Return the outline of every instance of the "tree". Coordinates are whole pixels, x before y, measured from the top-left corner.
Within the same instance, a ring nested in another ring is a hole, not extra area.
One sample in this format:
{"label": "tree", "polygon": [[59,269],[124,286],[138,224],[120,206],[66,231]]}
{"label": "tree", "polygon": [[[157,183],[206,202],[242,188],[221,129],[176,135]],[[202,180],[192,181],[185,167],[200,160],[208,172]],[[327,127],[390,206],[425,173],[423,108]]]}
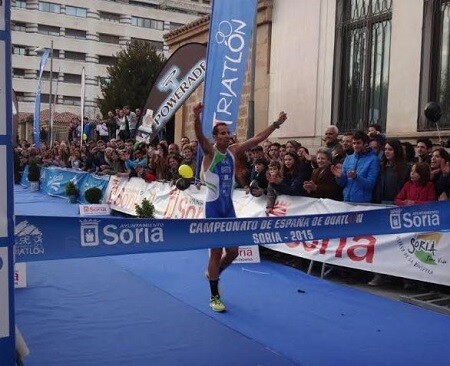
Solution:
{"label": "tree", "polygon": [[122,106],[127,105],[133,110],[140,107],[145,103],[152,86],[164,64],[165,58],[162,54],[158,54],[155,48],[148,43],[144,41],[133,40],[128,44],[127,48],[120,51],[115,55],[115,63],[107,67],[108,76],[107,80],[102,80],[100,84],[103,98],[98,101],[98,105],[103,115],[106,116],[108,111]]}

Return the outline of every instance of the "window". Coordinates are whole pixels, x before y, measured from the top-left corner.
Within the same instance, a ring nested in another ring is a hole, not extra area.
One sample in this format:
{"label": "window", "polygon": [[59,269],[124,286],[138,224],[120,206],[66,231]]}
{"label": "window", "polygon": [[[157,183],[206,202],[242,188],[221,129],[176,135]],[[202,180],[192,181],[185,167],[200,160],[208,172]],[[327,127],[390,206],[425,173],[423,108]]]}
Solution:
{"label": "window", "polygon": [[[419,111],[423,111],[424,107],[428,101],[437,101],[442,109],[442,117],[439,123],[439,127],[445,129],[450,129],[450,20],[450,0],[439,0],[435,1],[425,1],[424,10],[422,60],[421,84],[419,100]],[[418,130],[436,130],[436,125],[424,117],[422,113],[418,113]]]}
{"label": "window", "polygon": [[63,78],[64,82],[69,83],[81,84],[81,75],[75,74],[65,73]]}
{"label": "window", "polygon": [[12,74],[13,78],[24,78],[25,76],[25,69],[15,68],[12,69]]}
{"label": "window", "polygon": [[[50,71],[43,71],[42,76],[42,80],[50,80]],[[59,75],[58,72],[53,72],[52,75],[52,80],[58,80]],[[37,73],[37,79],[39,76],[39,70],[37,70],[36,75]]]}
{"label": "window", "polygon": [[99,36],[99,41],[102,42],[114,44],[119,44],[120,38],[119,36],[118,36],[107,34],[100,33]]}
{"label": "window", "polygon": [[132,37],[134,38],[131,38],[131,41],[135,41],[144,42],[155,48],[158,51],[162,51],[163,49],[163,42],[155,41],[146,39],[136,38]]}
{"label": "window", "polygon": [[17,101],[21,102],[25,101],[25,96],[24,94],[26,93],[22,92],[15,91],[15,96],[16,94]]}
{"label": "window", "polygon": [[16,0],[16,5],[14,5],[18,8],[21,8],[26,9],[26,0]]}
{"label": "window", "polygon": [[61,12],[61,8],[59,4],[50,3],[48,2],[44,2],[40,1],[39,4],[39,10],[42,11],[54,13],[59,13]]}
{"label": "window", "polygon": [[106,85],[110,83],[111,82],[111,78],[107,77],[102,77],[98,76],[97,79],[97,85]]}
{"label": "window", "polygon": [[12,27],[13,30],[15,31],[19,31],[26,32],[26,23],[18,22],[13,22]]}
{"label": "window", "polygon": [[139,6],[142,7],[159,8],[159,5],[157,4],[153,4],[140,1],[130,0],[129,3],[131,5]]}
{"label": "window", "polygon": [[12,48],[12,53],[16,55],[27,55],[27,50],[26,46],[18,45],[13,45]]}
{"label": "window", "polygon": [[146,18],[136,17],[132,16],[131,19],[131,24],[135,26],[146,28],[161,30],[165,29],[164,28],[164,22],[162,21]]}
{"label": "window", "polygon": [[85,61],[86,59],[86,55],[85,53],[70,51],[65,51],[65,59],[72,60],[81,61]]}
{"label": "window", "polygon": [[66,28],[65,31],[65,36],[69,38],[82,39],[86,39],[86,31],[74,29]]}
{"label": "window", "polygon": [[65,11],[66,11],[66,15],[70,16],[83,17],[87,17],[87,9],[83,8],[70,6],[66,6]]}
{"label": "window", "polygon": [[352,131],[359,129],[365,129],[368,125],[376,123],[380,125],[385,129],[386,124],[389,76],[392,6],[392,0],[338,0],[337,7],[336,27],[338,31],[336,37],[336,46],[334,84],[333,117],[333,123],[337,125],[341,132]]}
{"label": "window", "polygon": [[113,13],[105,12],[100,11],[99,14],[101,20],[103,20],[113,22],[120,22],[120,15],[118,14]]}
{"label": "window", "polygon": [[39,24],[38,27],[38,33],[41,34],[59,36],[60,34],[60,28],[58,27],[51,26]]}
{"label": "window", "polygon": [[49,99],[49,94],[41,94],[41,96],[40,100],[41,104],[47,103],[45,104],[49,103],[50,97]]}
{"label": "window", "polygon": [[106,65],[113,65],[115,62],[115,58],[110,56],[99,56],[99,64]]}
{"label": "window", "polygon": [[67,105],[71,105],[80,106],[81,104],[81,98],[79,97],[67,96],[63,96],[63,104]]}

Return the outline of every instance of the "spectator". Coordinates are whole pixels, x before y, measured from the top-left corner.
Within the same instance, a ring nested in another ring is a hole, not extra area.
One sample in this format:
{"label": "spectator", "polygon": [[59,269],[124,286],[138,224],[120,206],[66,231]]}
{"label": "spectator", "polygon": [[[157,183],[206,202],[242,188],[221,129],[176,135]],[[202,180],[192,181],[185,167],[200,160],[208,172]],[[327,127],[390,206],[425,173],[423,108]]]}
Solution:
{"label": "spectator", "polygon": [[169,153],[167,157],[167,166],[168,168],[166,172],[165,180],[174,183],[180,176],[178,170],[182,162],[181,157],[179,154],[171,153]]}
{"label": "spectator", "polygon": [[338,183],[343,189],[343,197],[345,202],[371,202],[374,187],[376,183],[380,167],[378,159],[374,152],[369,147],[369,138],[367,134],[362,131],[357,131],[354,135],[353,142],[354,154],[347,156],[344,161],[342,166],[338,165],[332,166],[332,171],[336,178]]}
{"label": "spectator", "polygon": [[394,202],[395,205],[401,206],[418,204],[435,201],[436,199],[435,187],[431,181],[431,173],[430,166],[424,162],[418,162],[413,165],[410,174],[410,180],[406,182],[397,196]]}
{"label": "spectator", "polygon": [[129,138],[134,139],[135,137],[136,130],[137,124],[137,120],[136,113],[131,111],[129,106],[124,106],[123,109],[125,117],[127,121],[129,132]]}
{"label": "spectator", "polygon": [[410,166],[405,159],[401,142],[397,139],[388,139],[385,145],[384,151],[385,151],[380,167],[380,172],[378,176],[376,187],[374,193],[374,202],[376,203],[393,204],[396,197],[402,188],[404,184],[408,181],[409,177]]}
{"label": "spectator", "polygon": [[432,141],[428,138],[422,137],[417,139],[416,150],[416,157],[415,162],[424,162],[430,165],[431,161],[431,151],[433,146]]}
{"label": "spectator", "polygon": [[343,134],[341,146],[342,145],[345,155],[344,160],[345,158],[345,157],[354,153],[353,146],[353,132],[347,132]]}
{"label": "spectator", "polygon": [[414,146],[409,142],[405,141],[406,142],[402,142],[403,149],[406,161],[406,162],[411,164],[411,167],[415,160],[415,154],[416,154]]}
{"label": "spectator", "polygon": [[250,177],[250,183],[246,190],[246,194],[251,193],[253,196],[258,197],[262,195],[266,192],[268,186],[267,173],[268,164],[266,159],[260,158],[255,161],[254,164],[253,174]]}
{"label": "spectator", "polygon": [[339,201],[342,201],[342,189],[337,183],[334,175],[331,170],[331,164],[332,158],[330,150],[326,148],[322,148],[317,151],[316,158],[316,163],[318,167],[312,172],[311,180],[304,182],[303,187],[310,197],[321,198],[326,198]]}
{"label": "spectator", "polygon": [[334,164],[342,163],[345,158],[345,154],[341,144],[340,144],[338,140],[339,130],[336,125],[331,125],[325,129],[324,138],[325,146],[331,150],[332,158]]}
{"label": "spectator", "polygon": [[443,148],[441,147],[436,149],[432,152],[430,165],[431,169],[431,180],[435,188],[437,200],[448,200],[449,196],[450,187],[449,174],[450,169],[449,164],[449,153]]}
{"label": "spectator", "polygon": [[280,161],[281,162],[280,150],[281,146],[278,142],[275,142],[271,144],[268,149],[268,159],[266,159],[270,162],[272,160]]}
{"label": "spectator", "polygon": [[281,175],[272,174],[271,170],[268,178],[270,189],[270,195],[268,187],[268,201],[266,207],[266,212],[267,214],[272,212],[276,199],[277,195],[283,195],[300,196],[306,194],[303,188],[303,184],[306,179],[304,173],[299,168],[299,159],[297,154],[293,152],[286,152],[281,169]]}
{"label": "spectator", "polygon": [[108,138],[109,140],[114,139],[116,138],[117,130],[118,127],[117,122],[117,118],[112,110],[108,111],[108,117],[106,122],[108,130]]}

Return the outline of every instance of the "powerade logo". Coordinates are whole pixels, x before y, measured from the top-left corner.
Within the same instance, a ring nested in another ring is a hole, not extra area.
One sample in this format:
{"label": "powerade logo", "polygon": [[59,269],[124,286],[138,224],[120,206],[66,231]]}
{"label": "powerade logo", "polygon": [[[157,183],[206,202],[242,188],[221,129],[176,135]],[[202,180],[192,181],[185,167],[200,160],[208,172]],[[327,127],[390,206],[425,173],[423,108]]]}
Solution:
{"label": "powerade logo", "polygon": [[396,230],[404,228],[408,229],[411,228],[422,229],[420,228],[440,227],[440,220],[439,211],[426,211],[404,212],[403,214],[401,209],[395,209],[390,211],[390,224],[391,228]]}
{"label": "powerade logo", "polygon": [[142,244],[156,244],[164,242],[164,238],[163,223],[141,223],[122,224],[118,225],[114,224],[109,224],[100,229],[98,220],[85,220],[81,221],[80,234],[81,238],[80,242],[82,247],[93,247],[101,245],[133,244],[133,245]]}

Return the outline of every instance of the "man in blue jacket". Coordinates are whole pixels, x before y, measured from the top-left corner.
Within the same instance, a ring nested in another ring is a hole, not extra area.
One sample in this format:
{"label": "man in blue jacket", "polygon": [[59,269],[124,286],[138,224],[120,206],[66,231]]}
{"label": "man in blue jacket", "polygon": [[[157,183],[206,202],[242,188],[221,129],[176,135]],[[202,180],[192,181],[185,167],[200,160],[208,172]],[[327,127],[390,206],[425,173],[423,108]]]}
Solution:
{"label": "man in blue jacket", "polygon": [[370,202],[372,201],[373,190],[380,170],[380,163],[378,157],[369,147],[369,137],[364,131],[356,131],[353,137],[353,145],[354,153],[346,157],[342,165],[336,165],[331,168],[339,185],[343,188],[344,201],[357,203]]}

